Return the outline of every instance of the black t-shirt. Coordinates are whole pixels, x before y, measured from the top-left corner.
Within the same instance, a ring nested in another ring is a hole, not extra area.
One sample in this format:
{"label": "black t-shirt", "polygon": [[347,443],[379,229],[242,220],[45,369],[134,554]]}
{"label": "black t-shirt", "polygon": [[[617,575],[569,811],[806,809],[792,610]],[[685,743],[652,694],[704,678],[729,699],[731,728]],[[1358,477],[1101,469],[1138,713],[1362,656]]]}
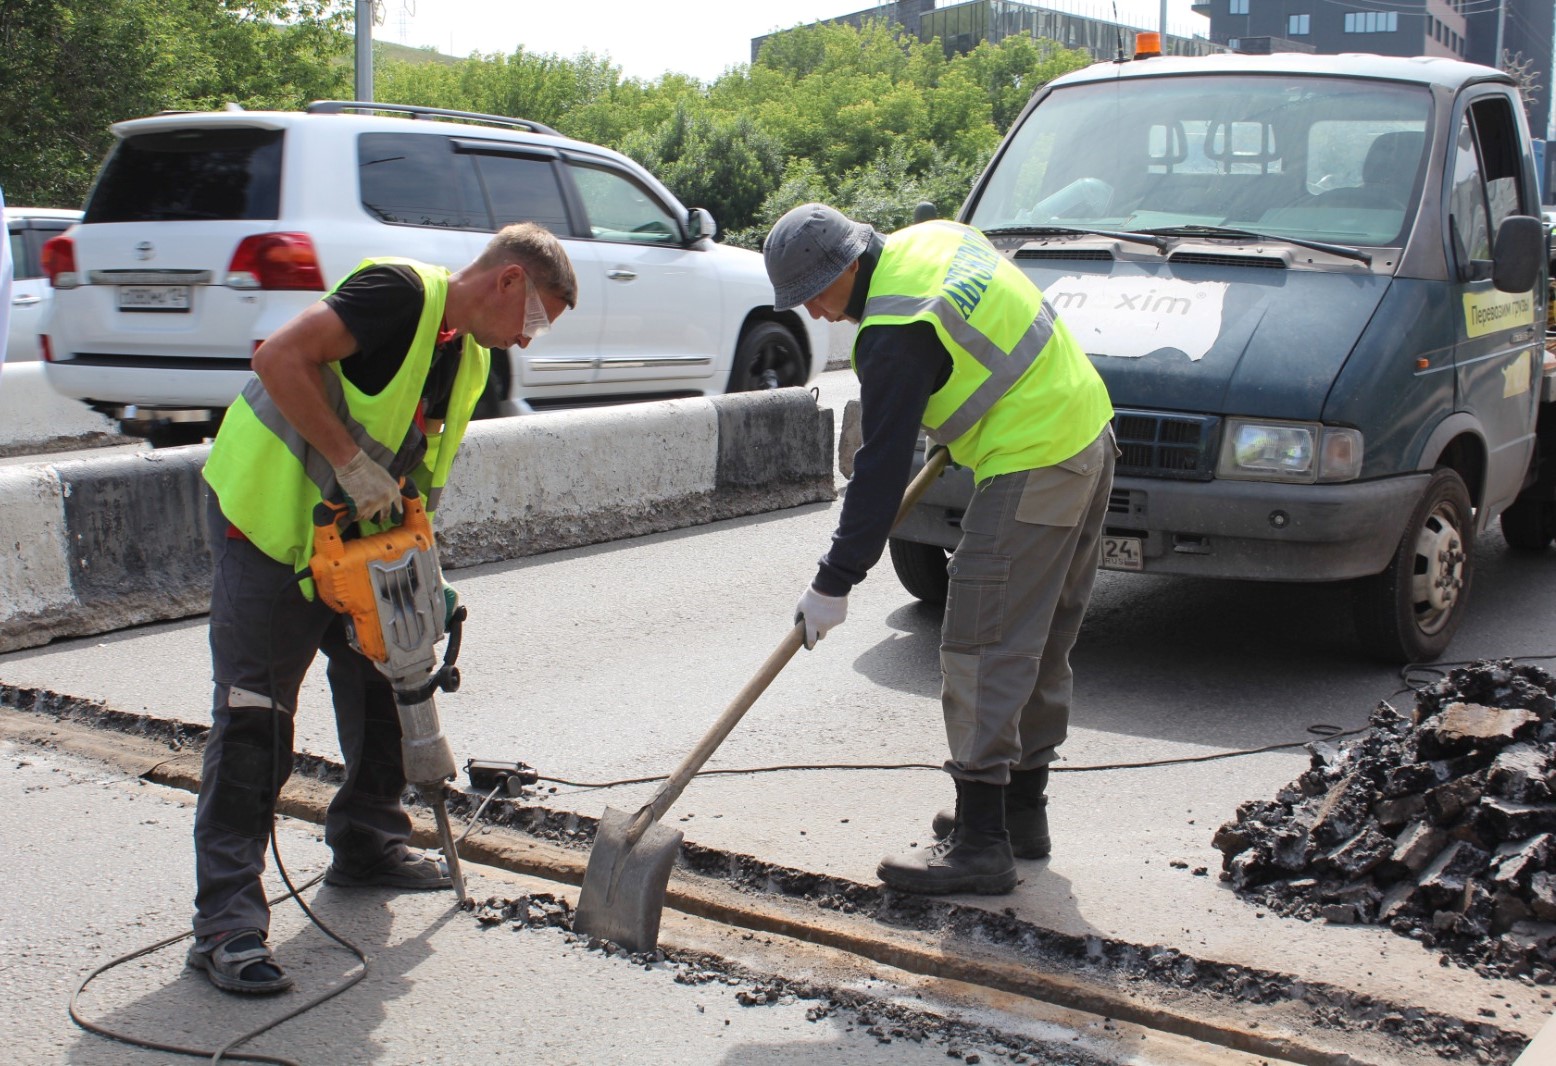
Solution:
{"label": "black t-shirt", "polygon": [[[337,290],[324,298],[327,305],[338,315],[359,346],[356,352],[339,361],[341,372],[354,387],[370,395],[378,395],[400,371],[415,335],[426,298],[420,276],[413,268],[399,264],[371,266],[350,277]],[[423,391],[426,417],[442,419],[446,412],[463,345],[462,336],[438,346]]]}

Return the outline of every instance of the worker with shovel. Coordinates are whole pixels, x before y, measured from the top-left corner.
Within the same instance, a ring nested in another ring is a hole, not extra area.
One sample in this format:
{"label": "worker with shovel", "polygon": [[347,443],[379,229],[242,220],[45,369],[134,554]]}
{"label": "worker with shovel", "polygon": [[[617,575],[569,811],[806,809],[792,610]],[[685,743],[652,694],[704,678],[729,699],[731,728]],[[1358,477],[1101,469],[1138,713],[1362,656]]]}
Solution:
{"label": "worker with shovel", "polygon": [[209,627],[215,692],[194,828],[197,890],[189,963],[225,992],[272,993],[292,985],[267,946],[269,911],[260,876],[280,788],[291,772],[294,713],[301,680],[320,649],[325,653],[346,777],[328,809],[324,836],[334,855],[325,883],[346,887],[445,888],[451,884],[448,868],[407,847],[412,824],[400,801],[406,783],[396,694],[372,661],[351,646],[344,619],[301,582],[313,553],[315,505],[345,495],[361,533],[382,529],[402,505],[399,479],[409,477],[433,512],[466,427],[488,378],[488,350],[527,345],[576,302],[577,282],[567,255],[551,232],[525,222],[502,229],[475,260],[456,272],[406,259],[371,259],[266,340],[252,356],[255,375],[225,418],[203,473],[212,490],[209,512],[215,569]]}
{"label": "worker with shovel", "polygon": [[942,701],[957,805],[934,818],[935,845],[881,861],[877,874],[889,887],[922,894],[1010,892],[1018,881],[1014,858],[1042,858],[1051,850],[1046,812],[1049,767],[1066,735],[1072,684],[1068,659],[1092,591],[1116,452],[1110,428],[1112,408],[1102,379],[1040,291],[976,229],[940,219],[912,225],[885,237],[827,206],[814,203],[792,209],[775,224],[762,249],[779,310],[802,306],[815,318],[858,323],[852,362],[860,381],[862,441],[832,543],[795,609],[809,648],[845,619],[849,592],[879,559],[909,477],[919,428],[975,476],[977,490],[962,520],[962,538],[948,565],[950,581],[941,641]]}

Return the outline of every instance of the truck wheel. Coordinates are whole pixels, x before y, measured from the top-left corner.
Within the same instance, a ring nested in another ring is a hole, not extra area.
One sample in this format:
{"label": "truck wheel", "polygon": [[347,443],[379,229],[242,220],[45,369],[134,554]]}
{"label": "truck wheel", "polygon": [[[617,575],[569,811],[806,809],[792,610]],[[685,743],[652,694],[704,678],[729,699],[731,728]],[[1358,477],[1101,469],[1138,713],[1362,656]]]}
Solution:
{"label": "truck wheel", "polygon": [[948,593],[947,552],[938,545],[922,543],[891,537],[888,543],[892,564],[901,584],[914,597],[929,604],[938,605],[946,601]]}
{"label": "truck wheel", "polygon": [[1447,649],[1462,619],[1471,583],[1474,533],[1471,498],[1461,477],[1452,469],[1440,468],[1433,473],[1423,497],[1414,510],[1390,566],[1380,574],[1357,582],[1353,592],[1353,613],[1359,641],[1368,653],[1389,662],[1401,663],[1434,661]]}
{"label": "truck wheel", "polygon": [[1556,537],[1556,502],[1528,499],[1520,499],[1500,515],[1500,524],[1504,537],[1510,547],[1525,551],[1540,552],[1545,550]]}
{"label": "truck wheel", "polygon": [[790,329],[776,322],[760,321],[751,325],[741,337],[734,357],[727,388],[729,393],[804,385],[807,379],[807,361],[803,348]]}

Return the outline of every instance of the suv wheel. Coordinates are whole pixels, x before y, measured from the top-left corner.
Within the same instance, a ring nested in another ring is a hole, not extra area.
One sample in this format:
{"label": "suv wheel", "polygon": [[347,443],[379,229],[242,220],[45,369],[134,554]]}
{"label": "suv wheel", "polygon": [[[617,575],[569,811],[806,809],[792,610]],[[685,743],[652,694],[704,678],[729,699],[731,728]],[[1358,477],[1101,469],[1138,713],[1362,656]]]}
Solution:
{"label": "suv wheel", "polygon": [[947,551],[938,545],[921,543],[898,538],[889,538],[888,545],[892,563],[899,580],[907,591],[916,598],[929,604],[940,605],[946,601],[948,593]]}
{"label": "suv wheel", "polygon": [[490,349],[490,366],[488,380],[472,415],[473,419],[486,419],[500,417],[512,413],[509,401],[511,393],[512,366],[509,351],[505,349]]}
{"label": "suv wheel", "polygon": [[[177,447],[203,443],[207,438],[214,437],[219,427],[220,422],[191,422],[165,421],[143,430],[144,437],[153,448]],[[130,436],[137,435],[125,430],[125,435]]]}
{"label": "suv wheel", "polygon": [[1473,516],[1470,495],[1461,477],[1449,468],[1436,469],[1409,521],[1391,564],[1381,574],[1359,581],[1354,588],[1353,613],[1360,642],[1369,653],[1388,662],[1410,663],[1436,660],[1447,648],[1461,622],[1471,583],[1474,540]]}
{"label": "suv wheel", "polygon": [[773,321],[758,321],[745,330],[738,345],[730,375],[727,392],[735,392],[803,385],[807,379],[807,358],[800,343],[786,326]]}

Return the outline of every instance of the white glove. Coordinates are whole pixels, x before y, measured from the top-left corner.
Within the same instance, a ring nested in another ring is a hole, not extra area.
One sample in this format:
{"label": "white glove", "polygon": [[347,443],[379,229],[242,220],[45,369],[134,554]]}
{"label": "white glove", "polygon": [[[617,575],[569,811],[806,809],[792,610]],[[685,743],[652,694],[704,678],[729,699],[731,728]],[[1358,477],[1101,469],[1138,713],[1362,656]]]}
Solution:
{"label": "white glove", "polygon": [[830,629],[843,623],[847,612],[847,597],[822,594],[813,587],[808,587],[796,606],[795,623],[803,621],[805,628],[805,648],[813,649],[817,641],[824,637]]}
{"label": "white glove", "polygon": [[395,479],[381,466],[359,449],[345,466],[333,467],[337,481],[353,507],[357,519],[384,523],[401,505],[401,491]]}

